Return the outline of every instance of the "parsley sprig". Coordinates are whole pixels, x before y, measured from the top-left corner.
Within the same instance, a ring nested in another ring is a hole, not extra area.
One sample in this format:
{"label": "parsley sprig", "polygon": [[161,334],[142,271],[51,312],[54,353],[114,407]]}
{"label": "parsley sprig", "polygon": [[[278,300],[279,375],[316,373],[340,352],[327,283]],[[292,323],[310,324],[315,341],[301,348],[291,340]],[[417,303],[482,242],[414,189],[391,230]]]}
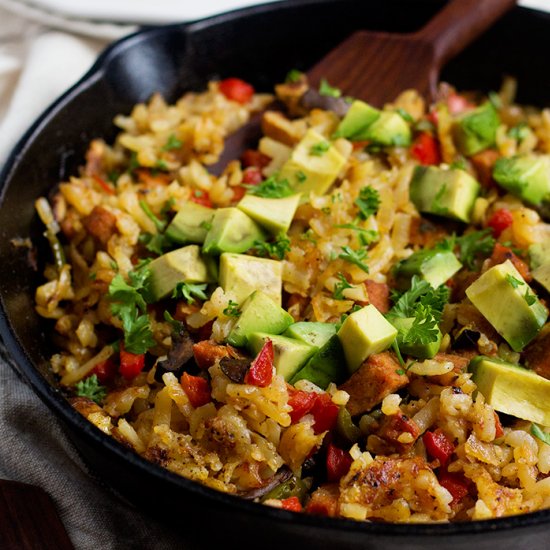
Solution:
{"label": "parsley sprig", "polygon": [[349,288],[353,288],[353,285],[350,284],[345,277],[340,271],[337,275],[339,282],[336,283],[333,288],[333,298],[340,300],[344,300],[343,291]]}
{"label": "parsley sprig", "polygon": [[229,317],[238,317],[241,315],[241,311],[238,303],[232,300],[229,300],[227,307],[223,310],[224,315],[228,316]]}
{"label": "parsley sprig", "polygon": [[208,296],[204,293],[207,287],[207,284],[199,284],[184,282],[179,282],[176,286],[172,294],[172,298],[181,298],[185,300],[188,304],[192,304],[195,302],[195,298],[202,300],[207,300]]}
{"label": "parsley sprig", "polygon": [[320,83],[319,90],[319,94],[325,96],[332,97],[336,98],[341,97],[342,93],[340,89],[337,88],[330,85],[327,80],[323,78]]}
{"label": "parsley sprig", "polygon": [[376,214],[379,208],[381,201],[379,192],[371,186],[365,186],[360,190],[359,197],[354,202],[359,209],[359,218],[366,220],[372,215]]}
{"label": "parsley sprig", "polygon": [[488,257],[492,252],[496,242],[492,235],[492,231],[489,227],[482,230],[469,233],[456,238],[456,244],[458,247],[458,258],[467,268],[471,270],[475,269],[475,262],[478,257]]}
{"label": "parsley sprig", "polygon": [[85,397],[90,399],[99,405],[103,400],[106,396],[107,392],[106,388],[104,386],[100,385],[96,374],[94,374],[77,383],[75,387],[77,396],[81,397]]}
{"label": "parsley sprig", "polygon": [[368,259],[368,254],[366,249],[354,250],[347,246],[342,246],[342,253],[339,254],[338,258],[353,264],[357,266],[365,272],[369,274],[369,266],[362,261]]}
{"label": "parsley sprig", "polygon": [[290,240],[285,233],[280,233],[273,242],[255,241],[253,247],[254,251],[260,256],[265,257],[270,257],[275,259],[282,260],[285,258],[286,253],[290,251]]}
{"label": "parsley sprig", "polygon": [[279,180],[275,174],[257,185],[243,185],[247,190],[248,193],[265,198],[281,198],[292,195],[293,192],[287,179]]}

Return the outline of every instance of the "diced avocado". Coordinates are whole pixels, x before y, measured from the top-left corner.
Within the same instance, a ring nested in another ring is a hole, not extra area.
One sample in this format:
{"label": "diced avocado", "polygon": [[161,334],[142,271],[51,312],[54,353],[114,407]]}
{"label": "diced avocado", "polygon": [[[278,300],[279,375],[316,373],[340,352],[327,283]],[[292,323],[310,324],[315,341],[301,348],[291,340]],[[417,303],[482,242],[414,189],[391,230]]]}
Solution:
{"label": "diced avocado", "polygon": [[192,243],[202,244],[204,241],[214,214],[214,210],[199,204],[191,201],[184,203],[167,228],[164,234],[174,242],[179,244]]}
{"label": "diced avocado", "polygon": [[302,140],[293,149],[290,159],[282,167],[280,173],[280,179],[287,179],[290,185],[296,192],[305,193],[313,192],[318,195],[324,194],[334,182],[345,163],[346,159],[325,137],[314,130],[309,129]]}
{"label": "diced avocado", "polygon": [[387,321],[375,306],[368,305],[351,314],[346,318],[338,332],[338,336],[343,347],[349,371],[353,374],[366,359],[369,355],[381,352],[389,347],[397,336],[397,329]]}
{"label": "diced avocado", "polygon": [[467,156],[473,155],[490,147],[495,143],[496,133],[498,127],[500,123],[500,119],[497,111],[491,102],[487,102],[473,110],[460,115],[453,124],[452,131],[455,141],[461,153]]}
{"label": "diced avocado", "polygon": [[419,342],[407,342],[406,337],[414,322],[415,318],[402,318],[396,317],[392,319],[392,324],[399,330],[396,341],[401,353],[420,359],[430,359],[436,355],[441,345],[442,335],[438,327],[437,332],[437,340],[427,344],[423,344]]}
{"label": "diced avocado", "polygon": [[255,332],[263,332],[276,335],[284,332],[294,321],[292,316],[261,291],[254,291],[245,301],[241,307],[241,312],[227,339],[229,344],[239,347],[246,345],[249,335]]}
{"label": "diced avocado", "polygon": [[550,263],[547,263],[540,266],[531,272],[534,279],[541,285],[550,293]]}
{"label": "diced avocado", "polygon": [[355,140],[354,136],[373,123],[377,119],[380,117],[380,111],[377,109],[360,100],[354,100],[346,114],[340,123],[333,137],[340,137],[347,138],[353,141]]}
{"label": "diced avocado", "polygon": [[332,382],[339,384],[345,379],[348,373],[345,363],[345,359],[342,345],[338,336],[334,333],[303,367],[291,378],[290,383],[293,384],[302,379],[306,379],[312,382],[324,390]]}
{"label": "diced avocado", "polygon": [[185,247],[169,252],[157,258],[148,264],[147,268],[150,273],[148,280],[148,302],[155,302],[164,298],[172,292],[178,283],[182,282],[199,283],[207,283],[215,281],[205,259],[201,257],[199,245],[190,245]]}
{"label": "diced avocado", "polygon": [[466,289],[466,295],[474,305],[497,331],[509,344],[514,351],[521,351],[538,333],[546,321],[549,313],[524,280],[510,260],[506,260],[504,263],[494,266],[484,273]]}
{"label": "diced avocado", "polygon": [[493,178],[502,187],[511,193],[519,197],[527,202],[536,206],[540,206],[542,202],[550,198],[550,155],[544,155],[527,154],[515,156],[510,158],[501,158],[496,161],[493,170]]}
{"label": "diced avocado", "polygon": [[434,288],[436,288],[443,284],[461,269],[462,265],[451,250],[444,250],[436,248],[421,250],[412,254],[411,256],[395,265],[393,273],[398,288],[404,290],[410,287],[410,283],[413,276],[416,275],[425,280]]}
{"label": "diced avocado", "polygon": [[528,251],[530,263],[530,268],[535,269],[546,263],[550,263],[550,239],[542,242],[533,244],[529,246]]}
{"label": "diced avocado", "polygon": [[220,285],[226,293],[231,293],[236,297],[236,301],[240,303],[254,291],[259,290],[272,299],[277,305],[281,305],[282,299],[282,262],[278,261],[240,254],[224,253],[220,257],[219,280]]}
{"label": "diced avocado", "polygon": [[491,357],[479,356],[471,361],[468,370],[473,373],[472,379],[487,402],[497,411],[546,426],[550,426],[550,402],[548,398],[550,394],[550,380],[546,379],[527,369]]}
{"label": "diced avocado", "polygon": [[315,353],[316,349],[312,346],[284,336],[269,334],[262,332],[253,332],[248,339],[248,349],[256,356],[261,349],[268,338],[272,341],[274,354],[274,364],[277,374],[281,375],[288,382],[295,374],[308,360]]}
{"label": "diced avocado", "polygon": [[314,322],[297,322],[291,325],[284,334],[285,336],[296,339],[319,348],[325,345],[330,338],[336,334],[336,326],[334,323]]}
{"label": "diced avocado", "polygon": [[255,241],[261,241],[265,240],[265,234],[261,228],[248,216],[240,210],[234,207],[217,209],[211,223],[211,227],[206,235],[203,247],[203,253],[216,255],[225,252],[241,253],[252,247]]}
{"label": "diced avocado", "polygon": [[273,234],[286,233],[291,224],[293,218],[300,201],[301,194],[298,193],[284,198],[265,198],[247,194],[242,198],[237,207],[260,225]]}
{"label": "diced avocado", "polygon": [[474,204],[480,190],[480,184],[464,170],[458,169],[444,169],[432,166],[419,166],[415,168],[410,186],[410,198],[420,212],[430,213],[453,219],[469,222]]}
{"label": "diced avocado", "polygon": [[354,140],[361,141],[370,141],[373,145],[388,146],[408,146],[411,141],[411,131],[409,125],[399,113],[390,111],[381,111],[379,117],[371,124],[354,136]]}

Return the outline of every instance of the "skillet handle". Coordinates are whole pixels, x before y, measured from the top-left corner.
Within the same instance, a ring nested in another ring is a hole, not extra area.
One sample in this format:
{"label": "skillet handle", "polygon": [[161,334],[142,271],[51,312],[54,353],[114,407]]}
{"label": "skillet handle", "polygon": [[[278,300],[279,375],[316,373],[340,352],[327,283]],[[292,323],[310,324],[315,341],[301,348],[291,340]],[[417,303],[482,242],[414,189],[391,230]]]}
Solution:
{"label": "skillet handle", "polygon": [[414,36],[419,39],[433,44],[436,63],[440,67],[465,48],[502,16],[516,5],[516,0],[452,0],[423,27]]}

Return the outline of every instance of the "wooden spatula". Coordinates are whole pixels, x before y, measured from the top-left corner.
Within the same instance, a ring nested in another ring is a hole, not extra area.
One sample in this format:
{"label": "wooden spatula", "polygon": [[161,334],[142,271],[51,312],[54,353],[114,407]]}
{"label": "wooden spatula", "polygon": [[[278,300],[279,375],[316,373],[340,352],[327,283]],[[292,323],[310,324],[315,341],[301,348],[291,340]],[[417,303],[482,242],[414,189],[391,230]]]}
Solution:
{"label": "wooden spatula", "polygon": [[[395,98],[399,93],[408,88],[415,88],[428,100],[434,99],[440,71],[444,64],[461,51],[492,25],[499,18],[516,4],[516,0],[451,0],[424,28],[412,34],[394,34],[378,32],[357,31],[335,48],[307,72],[308,82],[316,89],[323,78],[331,85],[340,89],[344,95],[361,99],[377,107]],[[224,150],[218,162],[208,168],[210,172],[219,175],[230,160],[240,157],[244,150],[255,147],[261,135],[261,112],[251,118],[250,122],[226,139]]]}
{"label": "wooden spatula", "polygon": [[399,93],[408,88],[416,89],[429,100],[434,98],[441,68],[448,61],[460,52],[486,30],[499,18],[516,4],[516,0],[452,0],[422,29],[412,34],[397,34],[363,31],[355,32],[320,61],[307,73],[310,84],[316,88],[324,77],[330,84],[341,89],[344,94],[361,99],[377,107],[395,98]]}

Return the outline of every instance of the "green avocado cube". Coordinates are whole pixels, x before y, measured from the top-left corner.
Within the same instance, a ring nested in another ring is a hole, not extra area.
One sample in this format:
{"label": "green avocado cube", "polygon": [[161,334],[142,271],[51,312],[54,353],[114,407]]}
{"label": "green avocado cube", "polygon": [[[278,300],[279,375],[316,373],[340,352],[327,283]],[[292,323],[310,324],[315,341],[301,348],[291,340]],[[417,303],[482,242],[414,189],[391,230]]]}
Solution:
{"label": "green avocado cube", "polygon": [[545,426],[550,426],[550,380],[542,377],[531,370],[490,357],[478,356],[471,361],[468,370],[473,373],[472,379],[477,386],[478,390],[485,398],[486,402],[498,411],[525,420],[541,424]]}
{"label": "green avocado cube", "polygon": [[528,250],[530,267],[533,270],[537,268],[546,263],[550,263],[550,240],[546,240],[539,243],[535,243],[529,246]]}
{"label": "green avocado cube", "polygon": [[279,307],[282,302],[282,262],[273,260],[240,254],[224,253],[220,255],[219,274],[219,284],[226,293],[231,293],[236,297],[236,301],[240,303],[256,290],[261,291],[272,299]]}
{"label": "green avocado cube", "polygon": [[244,302],[240,309],[240,314],[232,328],[227,339],[227,343],[237,347],[241,347],[246,345],[250,335],[255,332],[263,332],[276,335],[284,332],[294,321],[293,317],[289,313],[279,306],[268,296],[260,291],[254,291]]}
{"label": "green avocado cube", "polygon": [[274,354],[274,364],[277,374],[281,375],[288,382],[295,374],[310,358],[315,353],[316,349],[312,346],[284,336],[269,334],[261,332],[253,332],[248,339],[248,350],[255,355],[259,353],[268,339],[272,341]]}
{"label": "green avocado cube", "polygon": [[332,336],[336,334],[336,326],[334,323],[312,322],[303,321],[301,322],[297,322],[291,325],[284,334],[285,336],[296,339],[319,348],[325,345]]}
{"label": "green avocado cube", "polygon": [[354,136],[354,140],[361,141],[370,141],[372,144],[387,147],[393,146],[400,147],[405,147],[411,144],[411,131],[409,125],[399,113],[390,111],[381,111],[379,117],[373,122]]}
{"label": "green avocado cube", "polygon": [[329,140],[313,129],[309,129],[302,140],[295,146],[288,161],[282,166],[279,179],[288,181],[292,189],[298,193],[308,193],[312,192],[318,195],[324,194],[336,180],[346,161],[345,157],[334,147]]}
{"label": "green avocado cube", "polygon": [[360,100],[354,100],[346,114],[342,120],[333,136],[334,138],[343,137],[355,141],[354,136],[370,125],[377,119],[380,117],[380,111],[366,103]]}
{"label": "green avocado cube", "polygon": [[216,209],[210,228],[206,235],[203,247],[203,252],[207,254],[218,255],[224,252],[242,253],[251,248],[256,241],[261,241],[265,240],[265,233],[252,219],[239,209],[234,207]]}
{"label": "green avocado cube", "polygon": [[351,373],[355,372],[370,355],[378,353],[388,348],[396,338],[398,330],[390,324],[374,305],[368,305],[349,315],[344,321],[337,334],[343,347],[348,368]]}
{"label": "green avocado cube", "polygon": [[475,306],[502,337],[506,340],[513,350],[519,352],[536,336],[547,320],[548,312],[509,259],[503,263],[495,266],[484,273],[466,289],[466,295]]}
{"label": "green avocado cube", "polygon": [[540,206],[542,202],[550,198],[550,155],[544,155],[526,154],[524,155],[519,155],[509,158],[501,158],[496,161],[493,170],[493,178],[503,188],[527,202],[536,206]]}
{"label": "green avocado cube", "polygon": [[410,199],[419,211],[462,221],[469,222],[475,201],[481,189],[480,184],[468,173],[460,169],[445,169],[432,166],[419,166],[415,167],[410,186]]}
{"label": "green avocado cube", "polygon": [[415,275],[426,281],[434,288],[436,288],[443,284],[462,268],[462,264],[451,250],[445,250],[435,248],[417,251],[408,258],[400,262],[394,267],[393,272],[397,287],[402,290],[406,290],[410,287],[411,279]]}
{"label": "green avocado cube", "polygon": [[437,339],[431,343],[413,342],[407,341],[407,336],[415,320],[414,318],[402,318],[396,317],[392,319],[392,323],[398,330],[398,334],[396,340],[397,345],[402,354],[408,355],[420,359],[432,359],[438,352],[441,345],[442,336],[441,331],[437,327]]}
{"label": "green avocado cube", "polygon": [[546,291],[550,292],[550,263],[546,263],[538,267],[531,272],[534,280],[536,281],[546,289]]}
{"label": "green avocado cube", "polygon": [[214,210],[199,204],[190,201],[183,204],[182,206],[166,229],[165,234],[172,241],[179,244],[193,243],[202,244],[204,241],[214,214]]}
{"label": "green avocado cube", "polygon": [[306,364],[291,378],[290,383],[294,384],[300,380],[305,379],[310,381],[325,390],[331,382],[338,384],[344,381],[348,374],[345,364],[345,358],[342,345],[338,336],[333,334]]}
{"label": "green avocado cube", "polygon": [[267,198],[246,194],[236,206],[260,225],[273,234],[286,233],[292,222],[295,213],[300,201],[301,194],[298,193],[284,198]]}
{"label": "green avocado cube", "polygon": [[462,114],[457,118],[452,127],[452,131],[454,139],[460,152],[466,156],[471,156],[492,146],[495,142],[497,129],[500,123],[500,119],[497,111],[491,102],[488,101],[475,109]]}
{"label": "green avocado cube", "polygon": [[188,245],[188,246],[169,252],[155,259],[146,266],[149,271],[147,286],[147,301],[151,303],[158,301],[168,296],[180,282],[199,283],[207,283],[215,281],[207,261],[201,256],[199,246],[195,245]]}

